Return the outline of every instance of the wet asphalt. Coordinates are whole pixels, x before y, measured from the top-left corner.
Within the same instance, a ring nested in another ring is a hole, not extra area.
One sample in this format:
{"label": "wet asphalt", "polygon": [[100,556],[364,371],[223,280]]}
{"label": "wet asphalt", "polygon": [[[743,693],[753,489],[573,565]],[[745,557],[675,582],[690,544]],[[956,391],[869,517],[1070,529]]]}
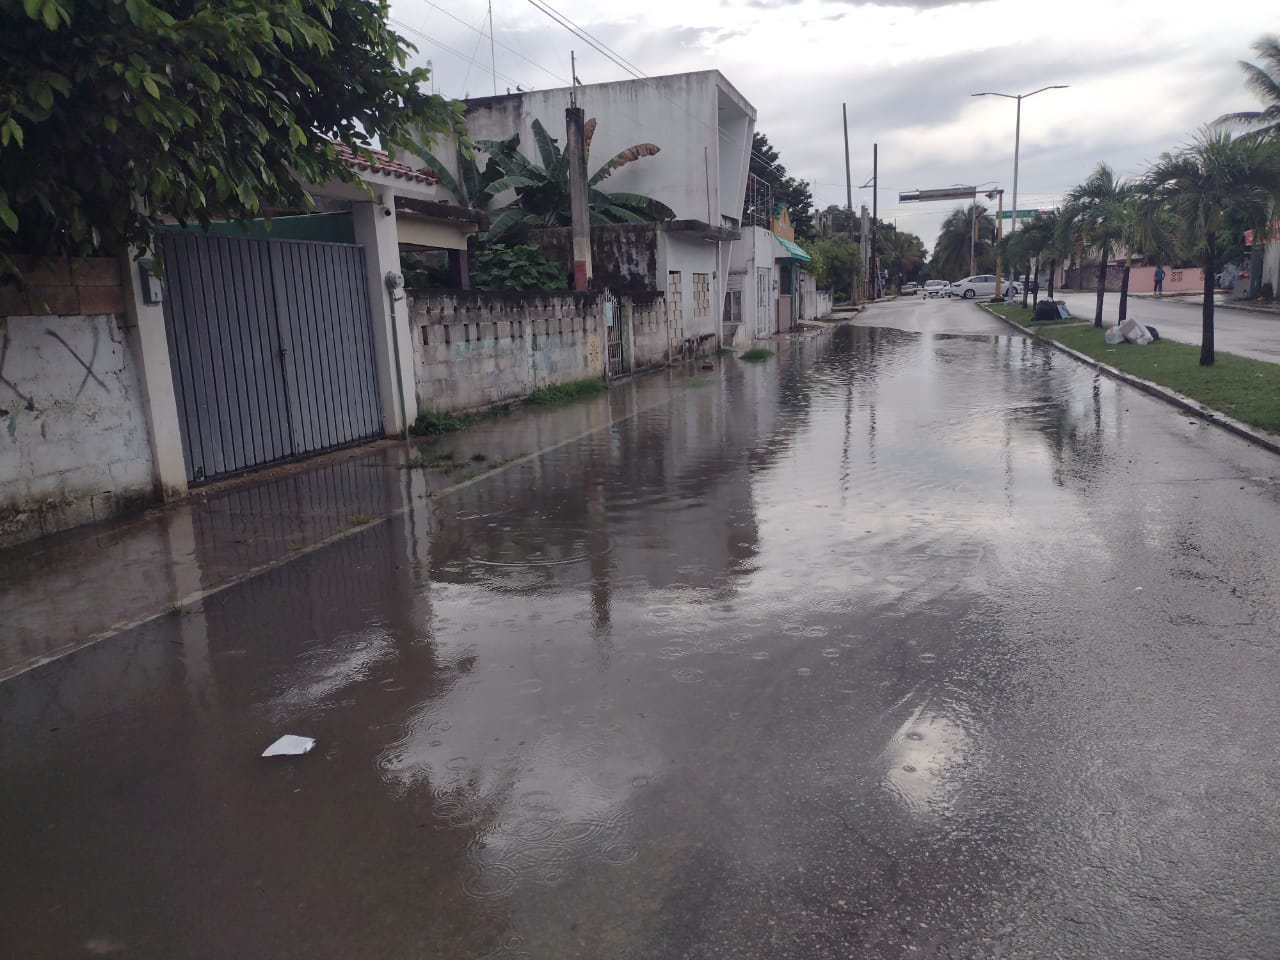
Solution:
{"label": "wet asphalt", "polygon": [[[974,305],[915,301],[884,305],[815,338],[776,341],[777,357],[757,366],[727,359],[708,374],[653,377],[581,406],[448,442],[529,455],[429,495],[383,458],[351,459],[334,495],[376,511],[361,527],[0,684],[0,957],[391,958],[1273,958],[1280,955],[1277,604],[1280,597],[1280,460],[991,323]],[[258,754],[283,732],[317,738],[305,757],[263,759]],[[262,521],[263,505],[221,518],[219,531]]]}

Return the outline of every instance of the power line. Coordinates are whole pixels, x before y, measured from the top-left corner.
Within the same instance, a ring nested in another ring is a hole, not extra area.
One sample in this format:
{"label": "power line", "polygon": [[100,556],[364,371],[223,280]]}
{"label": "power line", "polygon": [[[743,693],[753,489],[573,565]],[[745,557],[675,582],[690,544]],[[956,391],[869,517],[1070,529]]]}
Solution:
{"label": "power line", "polygon": [[[570,81],[544,66],[540,63],[531,59],[510,46],[495,39],[496,45],[547,74],[565,85],[569,85]],[[421,0],[421,2],[439,11],[458,23],[483,35],[483,30],[462,19],[444,7],[430,0]],[[403,24],[403,22],[393,18],[393,22]]]}
{"label": "power line", "polygon": [[546,0],[528,0],[532,5],[551,16],[612,60],[618,65],[632,73],[637,79],[644,78],[645,74],[635,65],[597,38],[552,7]]}
{"label": "power line", "polygon": [[[402,29],[406,30],[452,54],[470,64],[483,67],[487,70],[489,68],[478,61],[474,56],[470,56],[429,35],[415,27],[397,19],[391,20]],[[514,85],[520,85],[516,79],[498,71],[492,71],[496,76],[500,77]]]}
{"label": "power line", "polygon": [[550,8],[542,4],[540,0],[527,0],[530,4],[577,37],[585,42],[602,55],[637,79],[643,78],[643,74],[612,53],[605,47],[596,41]]}

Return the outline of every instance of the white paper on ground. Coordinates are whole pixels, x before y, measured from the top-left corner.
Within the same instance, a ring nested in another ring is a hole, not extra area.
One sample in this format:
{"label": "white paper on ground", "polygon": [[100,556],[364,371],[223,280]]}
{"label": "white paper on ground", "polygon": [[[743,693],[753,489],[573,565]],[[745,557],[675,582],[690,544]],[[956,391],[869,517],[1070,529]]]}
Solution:
{"label": "white paper on ground", "polygon": [[263,757],[282,755],[301,755],[310,751],[315,745],[316,741],[312,738],[293,735],[284,735],[274,742],[262,753]]}

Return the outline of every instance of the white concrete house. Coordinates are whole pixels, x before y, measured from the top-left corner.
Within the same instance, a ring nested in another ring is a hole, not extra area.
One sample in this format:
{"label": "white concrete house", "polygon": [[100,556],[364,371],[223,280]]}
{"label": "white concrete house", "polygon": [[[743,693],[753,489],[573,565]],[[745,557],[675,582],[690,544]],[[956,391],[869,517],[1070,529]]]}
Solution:
{"label": "white concrete house", "polygon": [[[715,69],[700,72],[579,86],[575,96],[587,119],[597,120],[587,165],[591,174],[616,153],[636,143],[655,143],[661,152],[621,167],[599,186],[606,192],[634,192],[659,200],[674,211],[677,219],[662,228],[656,267],[659,289],[665,293],[673,321],[691,339],[711,335],[719,338],[732,248],[738,238],[756,116],[755,108]],[[473,139],[506,139],[518,132],[522,152],[536,162],[540,159],[531,126],[537,119],[563,147],[565,140],[565,111],[571,104],[569,87],[467,100],[467,127]]]}

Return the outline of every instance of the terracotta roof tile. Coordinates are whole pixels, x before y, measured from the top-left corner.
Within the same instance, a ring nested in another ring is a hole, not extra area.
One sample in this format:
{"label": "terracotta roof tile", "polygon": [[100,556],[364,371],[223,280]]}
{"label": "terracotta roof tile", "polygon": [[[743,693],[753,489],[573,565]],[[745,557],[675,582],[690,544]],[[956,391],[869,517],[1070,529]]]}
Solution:
{"label": "terracotta roof tile", "polygon": [[391,159],[387,153],[377,150],[371,150],[372,162],[365,158],[356,154],[344,144],[334,142],[333,145],[339,157],[355,170],[378,173],[413,182],[427,184],[437,184],[440,180],[433,172],[426,168],[415,168],[401,161]]}

